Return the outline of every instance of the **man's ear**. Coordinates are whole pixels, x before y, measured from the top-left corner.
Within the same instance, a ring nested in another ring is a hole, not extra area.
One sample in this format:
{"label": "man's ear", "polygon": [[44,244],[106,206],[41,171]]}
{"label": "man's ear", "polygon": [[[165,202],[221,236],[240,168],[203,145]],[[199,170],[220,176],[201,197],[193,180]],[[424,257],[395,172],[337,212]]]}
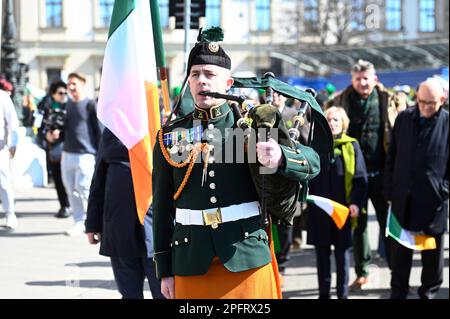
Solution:
{"label": "man's ear", "polygon": [[226,83],[227,83],[227,90],[229,90],[233,84],[234,83],[234,79],[231,77],[229,77]]}

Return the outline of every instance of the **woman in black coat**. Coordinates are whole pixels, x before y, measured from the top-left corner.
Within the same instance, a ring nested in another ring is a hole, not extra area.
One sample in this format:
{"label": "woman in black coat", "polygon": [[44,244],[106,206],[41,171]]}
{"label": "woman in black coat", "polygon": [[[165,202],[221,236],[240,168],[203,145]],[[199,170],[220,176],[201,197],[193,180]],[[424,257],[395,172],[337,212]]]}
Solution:
{"label": "woman in black coat", "polygon": [[339,107],[330,107],[324,112],[334,137],[335,153],[335,161],[331,163],[324,158],[321,163],[321,172],[310,184],[310,194],[327,198],[349,207],[350,215],[342,229],[338,229],[331,217],[320,208],[314,205],[308,205],[309,213],[307,221],[308,243],[315,246],[316,252],[319,287],[319,299],[330,299],[331,274],[330,257],[332,244],[334,248],[334,253],[336,262],[337,280],[337,295],[340,300],[348,297],[348,289],[350,254],[350,248],[352,244],[352,235],[351,218],[356,218],[361,213],[360,209],[365,205],[367,193],[367,174],[363,156],[357,141],[344,133],[348,127],[349,120],[344,109]]}
{"label": "woman in black coat", "polygon": [[100,241],[100,254],[110,257],[116,283],[123,298],[143,299],[143,285],[146,276],[148,280],[153,298],[163,298],[160,289],[160,283],[157,279],[152,258],[153,254],[152,243],[146,246],[146,240],[152,238],[151,209],[145,217],[144,227],[138,220],[129,160],[128,150],[111,131],[106,128],[103,132],[96,160],[96,166],[89,194],[87,213],[87,218],[85,222],[88,239],[91,244],[96,244]]}

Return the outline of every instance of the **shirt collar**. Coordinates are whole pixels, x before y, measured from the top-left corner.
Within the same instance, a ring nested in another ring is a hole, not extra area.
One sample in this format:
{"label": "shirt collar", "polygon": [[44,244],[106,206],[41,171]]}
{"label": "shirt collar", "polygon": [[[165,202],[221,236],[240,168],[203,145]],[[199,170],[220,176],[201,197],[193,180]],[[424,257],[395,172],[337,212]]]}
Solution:
{"label": "shirt collar", "polygon": [[213,119],[219,118],[224,116],[231,111],[230,106],[226,103],[223,104],[218,106],[214,106],[208,109],[202,109],[195,105],[194,114],[194,118],[203,121],[207,121]]}

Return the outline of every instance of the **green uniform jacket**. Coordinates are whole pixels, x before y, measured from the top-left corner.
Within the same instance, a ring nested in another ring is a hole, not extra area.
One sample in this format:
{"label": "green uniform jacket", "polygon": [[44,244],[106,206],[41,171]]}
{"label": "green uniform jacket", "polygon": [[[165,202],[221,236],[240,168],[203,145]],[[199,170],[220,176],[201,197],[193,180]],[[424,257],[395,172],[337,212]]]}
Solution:
{"label": "green uniform jacket", "polygon": [[[154,148],[153,161],[153,226],[156,269],[158,278],[176,275],[184,276],[206,274],[213,258],[217,256],[226,268],[232,272],[239,272],[259,267],[271,261],[268,239],[260,216],[220,224],[215,230],[211,226],[193,225],[182,225],[175,222],[175,208],[184,208],[198,210],[229,206],[259,200],[250,173],[247,159],[242,163],[236,162],[236,155],[230,163],[225,161],[225,151],[215,150],[210,155],[210,160],[206,170],[207,179],[202,187],[204,164],[197,160],[186,186],[177,200],[172,199],[186,174],[187,168],[176,168],[170,165],[164,157],[158,140]],[[213,127],[221,133],[224,139],[204,133],[223,146],[221,150],[225,150],[225,143],[231,139],[230,135],[225,136],[225,128],[235,128],[235,117],[227,103],[206,112],[197,110],[183,118],[176,120],[164,129],[164,133],[191,128],[200,123],[205,130]],[[316,153],[308,159],[302,152],[281,146],[286,163],[275,172],[299,181],[305,180],[305,166],[300,164],[306,160],[317,174],[309,175],[309,179],[318,174],[320,158]],[[166,145],[169,149],[172,145]]]}

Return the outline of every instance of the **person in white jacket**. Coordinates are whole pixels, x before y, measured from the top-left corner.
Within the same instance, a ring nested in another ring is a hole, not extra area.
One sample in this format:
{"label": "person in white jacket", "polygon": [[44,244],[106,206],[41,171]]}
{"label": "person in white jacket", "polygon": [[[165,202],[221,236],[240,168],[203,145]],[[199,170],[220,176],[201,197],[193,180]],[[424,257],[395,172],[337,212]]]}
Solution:
{"label": "person in white jacket", "polygon": [[0,196],[3,207],[6,214],[6,227],[10,229],[14,229],[19,225],[15,214],[14,199],[14,195],[11,181],[10,160],[15,155],[18,136],[19,121],[12,101],[8,93],[6,92],[0,87]]}

